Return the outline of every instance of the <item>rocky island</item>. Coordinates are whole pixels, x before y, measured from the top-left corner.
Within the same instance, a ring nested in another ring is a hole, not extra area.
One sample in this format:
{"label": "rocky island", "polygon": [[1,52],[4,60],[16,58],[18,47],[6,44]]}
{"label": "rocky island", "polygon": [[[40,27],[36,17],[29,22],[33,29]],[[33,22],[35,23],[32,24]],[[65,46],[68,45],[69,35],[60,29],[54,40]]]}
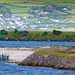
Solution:
{"label": "rocky island", "polygon": [[35,51],[36,52],[32,54],[26,58],[22,61],[20,62],[16,62],[17,64],[25,66],[25,65],[32,66],[38,66],[51,67],[57,69],[73,70],[75,70],[75,46],[53,46],[51,47],[44,47],[43,49],[43,47]]}

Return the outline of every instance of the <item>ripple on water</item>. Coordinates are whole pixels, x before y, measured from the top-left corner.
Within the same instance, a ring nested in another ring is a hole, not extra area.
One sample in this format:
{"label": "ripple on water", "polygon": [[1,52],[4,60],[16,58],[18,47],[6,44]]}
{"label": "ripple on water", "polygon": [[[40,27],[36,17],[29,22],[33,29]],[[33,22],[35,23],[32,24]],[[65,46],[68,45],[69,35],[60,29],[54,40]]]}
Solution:
{"label": "ripple on water", "polygon": [[2,62],[2,64],[0,61],[0,75],[75,75],[75,71],[67,70],[60,70],[54,69],[47,67],[40,67],[26,66],[18,66],[17,64],[11,63],[6,63]]}

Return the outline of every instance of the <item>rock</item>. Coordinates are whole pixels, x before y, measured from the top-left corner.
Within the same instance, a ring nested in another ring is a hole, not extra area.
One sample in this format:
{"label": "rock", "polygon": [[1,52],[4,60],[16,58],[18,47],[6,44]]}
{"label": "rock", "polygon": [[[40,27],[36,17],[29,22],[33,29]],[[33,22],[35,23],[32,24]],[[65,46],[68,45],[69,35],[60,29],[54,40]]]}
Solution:
{"label": "rock", "polygon": [[34,66],[38,66],[51,67],[58,69],[62,69],[75,70],[75,61],[73,58],[72,60],[68,58],[55,56],[56,55],[44,54],[40,54],[34,53],[22,61],[17,64],[22,65]]}

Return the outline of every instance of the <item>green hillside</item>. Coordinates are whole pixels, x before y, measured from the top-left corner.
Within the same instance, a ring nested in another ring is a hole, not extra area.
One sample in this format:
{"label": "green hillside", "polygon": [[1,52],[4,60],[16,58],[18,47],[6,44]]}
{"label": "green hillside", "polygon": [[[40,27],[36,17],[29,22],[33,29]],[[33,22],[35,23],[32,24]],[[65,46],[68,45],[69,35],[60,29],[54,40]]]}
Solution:
{"label": "green hillside", "polygon": [[[56,3],[54,2],[59,3],[70,2],[75,2],[74,0],[27,0],[30,1],[36,1],[45,2]],[[18,1],[19,0],[17,0],[17,1]],[[25,0],[23,0],[23,1],[24,1]]]}
{"label": "green hillside", "polygon": [[4,3],[13,2],[19,2],[17,1],[22,2],[26,2],[31,1],[40,2],[44,2],[57,3],[66,3],[64,2],[69,3],[75,2],[75,0],[0,0],[0,3]]}
{"label": "green hillside", "polygon": [[[0,24],[1,28],[0,29],[5,28],[3,29],[11,30],[12,26],[14,30],[14,28],[15,28],[19,30],[30,30],[34,31],[32,30],[43,31],[52,31],[54,29],[58,29],[63,30],[61,31],[68,30],[69,28],[69,32],[71,29],[71,31],[75,31],[75,0],[0,0],[0,11],[4,11],[2,12],[0,12],[0,14],[4,14],[2,18],[1,16],[0,19]],[[9,13],[13,13],[12,14],[12,16],[16,16],[15,20],[9,18],[5,18],[7,17],[5,16],[4,15],[6,15],[10,16],[11,14]],[[18,21],[20,22],[20,24],[18,27]],[[20,28],[20,26],[22,23],[23,25]],[[25,19],[22,17],[26,17],[26,19]],[[17,20],[19,17],[20,21],[18,20]],[[3,8],[6,10],[1,9]],[[10,21],[7,20],[11,19],[10,20]],[[15,23],[16,21],[17,23],[17,24]],[[7,27],[8,25],[10,27]],[[4,27],[5,25],[6,27]],[[14,26],[16,27],[13,27]]]}

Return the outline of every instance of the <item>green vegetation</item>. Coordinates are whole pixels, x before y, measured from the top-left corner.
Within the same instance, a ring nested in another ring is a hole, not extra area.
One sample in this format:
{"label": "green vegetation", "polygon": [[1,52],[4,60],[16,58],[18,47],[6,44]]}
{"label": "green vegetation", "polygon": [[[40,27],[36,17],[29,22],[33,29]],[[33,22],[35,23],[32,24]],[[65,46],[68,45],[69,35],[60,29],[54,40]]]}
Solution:
{"label": "green vegetation", "polygon": [[[71,58],[75,58],[75,51],[73,51],[70,49],[62,50],[58,50],[56,46],[54,50],[48,49],[44,49],[36,51],[35,53],[43,53],[47,54],[54,55],[61,57],[66,57],[67,59],[67,57]],[[63,48],[63,47],[62,46],[62,48]],[[67,46],[67,48],[68,48],[68,47]],[[72,47],[71,46],[71,48],[72,48]]]}
{"label": "green vegetation", "polygon": [[53,30],[53,34],[58,35],[62,34],[61,33],[61,31],[59,31]]}
{"label": "green vegetation", "polygon": [[[74,2],[75,2],[74,0],[36,0],[37,1],[43,2],[47,2],[56,3],[62,3],[69,2],[67,3]],[[35,1],[35,0],[29,0],[30,1]]]}
{"label": "green vegetation", "polygon": [[[44,31],[48,30],[46,31],[52,31],[53,29],[66,30],[66,29],[75,31],[75,12],[74,14],[75,8],[75,1],[73,0],[35,0],[37,1],[33,0],[3,0],[5,1],[1,0],[0,1],[0,14],[4,15],[1,18],[0,16],[1,21],[0,19],[1,30],[2,28],[9,30],[13,30],[13,27],[11,26],[15,26],[17,28],[15,29],[24,30],[31,30]],[[13,23],[12,19],[13,20],[10,16],[17,16],[16,18],[17,20],[17,17],[21,19],[19,21],[15,20]],[[23,22],[22,26],[21,27],[17,26],[20,25],[15,23],[18,22]],[[28,19],[23,19],[23,20],[20,18],[25,17]],[[9,19],[10,19],[10,21],[6,21]],[[5,28],[3,26],[3,25],[7,27]],[[4,18],[4,17],[8,17],[9,18]],[[24,26],[25,25],[27,26]]]}
{"label": "green vegetation", "polygon": [[8,32],[5,30],[1,30],[0,33],[2,35],[6,35],[4,36],[8,35]]}
{"label": "green vegetation", "polygon": [[1,14],[5,17],[10,17],[12,15],[11,10],[5,7],[1,6],[0,7],[0,14]]}
{"label": "green vegetation", "polygon": [[[14,31],[10,31],[2,30],[0,32],[0,40],[31,40],[44,41],[42,40],[47,41],[75,41],[75,32],[63,32],[56,30],[53,31],[53,32],[45,31],[46,32],[40,31],[18,31],[16,28]],[[55,31],[55,34],[54,32]]]}

